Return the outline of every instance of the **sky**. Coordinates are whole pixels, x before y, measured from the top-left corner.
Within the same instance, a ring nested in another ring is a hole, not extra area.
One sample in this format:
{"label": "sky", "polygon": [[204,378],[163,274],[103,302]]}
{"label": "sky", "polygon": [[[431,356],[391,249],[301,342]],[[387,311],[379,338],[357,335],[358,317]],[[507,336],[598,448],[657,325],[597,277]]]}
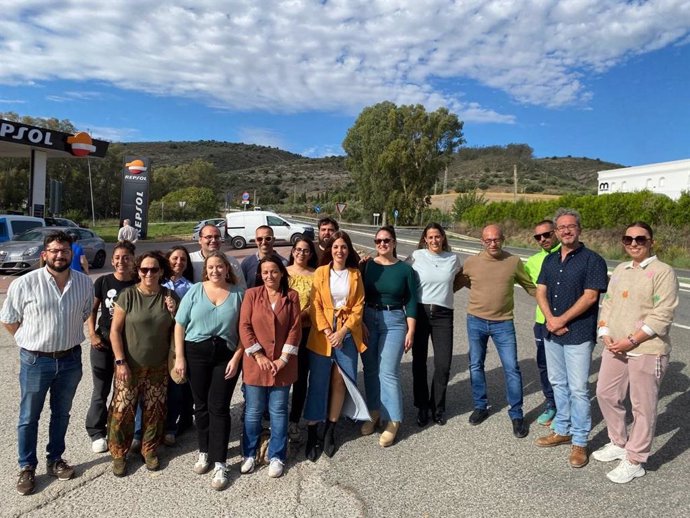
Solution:
{"label": "sky", "polygon": [[629,166],[690,158],[690,0],[459,0],[284,0],[116,0],[85,2],[81,0],[19,0],[3,3],[0,25],[0,112],[70,120],[77,128],[109,141],[213,140],[268,145],[312,157],[343,154],[341,143],[363,108],[387,100],[399,104],[423,104],[429,111],[446,106],[464,122],[464,136],[469,147],[529,143],[537,157],[586,156]]}

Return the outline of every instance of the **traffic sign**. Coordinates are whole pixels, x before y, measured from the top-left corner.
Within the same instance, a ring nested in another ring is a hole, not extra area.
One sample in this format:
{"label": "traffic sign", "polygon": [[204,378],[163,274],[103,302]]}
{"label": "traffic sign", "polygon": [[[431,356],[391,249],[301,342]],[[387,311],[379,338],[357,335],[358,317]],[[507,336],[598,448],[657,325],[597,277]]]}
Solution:
{"label": "traffic sign", "polygon": [[393,214],[395,218],[398,218],[399,214],[399,213],[398,209],[394,209]]}
{"label": "traffic sign", "polygon": [[242,200],[244,201],[248,201],[250,197],[249,193],[248,192],[244,192],[242,195]]}
{"label": "traffic sign", "polygon": [[316,212],[317,214],[321,212],[321,207],[317,205],[317,206],[314,207],[315,214]]}
{"label": "traffic sign", "polygon": [[340,214],[342,214],[347,207],[347,203],[336,203],[336,211]]}

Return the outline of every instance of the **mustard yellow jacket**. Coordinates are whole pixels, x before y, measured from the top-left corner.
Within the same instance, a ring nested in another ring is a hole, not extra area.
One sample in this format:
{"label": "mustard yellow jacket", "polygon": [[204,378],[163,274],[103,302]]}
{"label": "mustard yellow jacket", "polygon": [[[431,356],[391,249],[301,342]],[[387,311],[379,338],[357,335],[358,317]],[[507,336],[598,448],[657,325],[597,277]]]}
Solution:
{"label": "mustard yellow jacket", "polygon": [[357,349],[360,353],[367,349],[363,341],[362,328],[362,321],[364,306],[364,287],[360,272],[357,268],[349,268],[349,289],[346,304],[337,311],[334,309],[330,289],[330,277],[331,265],[325,265],[317,269],[314,274],[311,298],[312,302],[310,312],[312,324],[307,344],[307,348],[318,354],[330,357],[332,348],[323,331],[332,327],[335,316],[337,329],[345,326],[349,329]]}

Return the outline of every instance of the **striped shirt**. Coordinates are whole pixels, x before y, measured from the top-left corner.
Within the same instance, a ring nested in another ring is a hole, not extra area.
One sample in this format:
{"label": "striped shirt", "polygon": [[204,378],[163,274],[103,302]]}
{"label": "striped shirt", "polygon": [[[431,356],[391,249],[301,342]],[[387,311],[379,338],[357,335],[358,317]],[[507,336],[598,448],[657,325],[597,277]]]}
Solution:
{"label": "striped shirt", "polygon": [[90,278],[84,274],[72,270],[61,294],[54,277],[44,267],[18,278],[10,284],[6,299],[0,312],[0,322],[9,324],[21,323],[14,336],[18,346],[31,351],[56,352],[67,350],[84,341],[83,325],[91,311],[94,300],[94,289]]}

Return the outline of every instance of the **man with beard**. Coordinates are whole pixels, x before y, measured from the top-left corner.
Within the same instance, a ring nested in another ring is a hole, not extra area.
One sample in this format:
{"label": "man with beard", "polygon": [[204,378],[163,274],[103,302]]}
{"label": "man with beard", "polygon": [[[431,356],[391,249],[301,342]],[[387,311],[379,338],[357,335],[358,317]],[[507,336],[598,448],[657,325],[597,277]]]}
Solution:
{"label": "man with beard", "polygon": [[47,473],[61,480],[68,480],[74,476],[74,469],[61,458],[65,448],[65,439],[73,398],[82,376],[81,343],[84,339],[83,325],[91,311],[94,298],[94,289],[89,277],[70,269],[72,254],[70,237],[63,232],[52,232],[45,237],[42,257],[46,266],[16,279],[10,286],[0,314],[0,321],[13,336],[19,348],[20,362],[19,380],[21,393],[18,426],[19,477],[16,488],[21,495],[31,494],[35,487],[35,470],[38,464],[37,451],[38,424],[47,394],[50,390],[50,411],[49,440],[47,446]]}
{"label": "man with beard", "polygon": [[327,216],[320,219],[317,224],[318,230],[318,245],[316,248],[318,264],[320,264],[321,258],[333,234],[340,229],[337,221]]}
{"label": "man with beard", "polygon": [[[190,253],[190,257],[194,273],[194,282],[202,282],[203,268],[205,258],[210,252],[220,250],[221,236],[220,230],[214,224],[208,224],[200,229],[198,242],[201,248],[199,251]],[[245,277],[238,261],[233,256],[227,256],[229,262],[237,279],[237,285],[243,289],[246,289]]]}

